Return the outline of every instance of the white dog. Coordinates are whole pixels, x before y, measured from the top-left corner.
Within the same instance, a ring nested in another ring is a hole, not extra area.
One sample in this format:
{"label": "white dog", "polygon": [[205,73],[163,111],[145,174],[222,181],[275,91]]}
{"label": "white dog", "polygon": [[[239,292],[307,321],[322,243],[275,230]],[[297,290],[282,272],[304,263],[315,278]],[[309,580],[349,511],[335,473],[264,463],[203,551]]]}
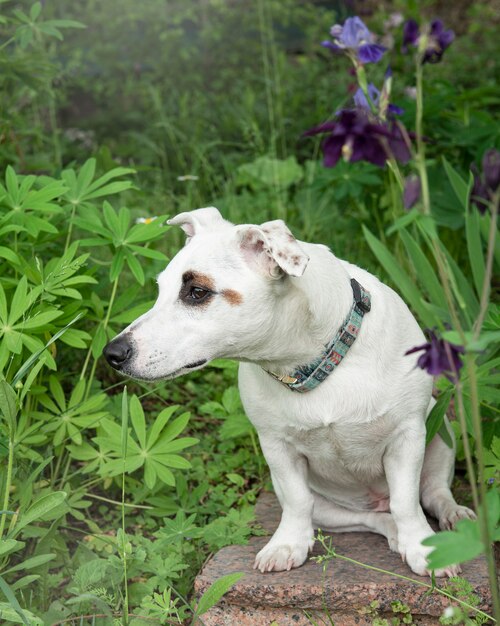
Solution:
{"label": "white dog", "polygon": [[[223,219],[217,208],[209,207],[178,215],[168,222],[182,227],[188,237],[187,243],[158,277],[159,295],[156,304],[105,347],[104,355],[112,366],[131,377],[147,380],[169,379],[202,367],[214,358],[226,358],[240,360],[239,383],[243,405],[257,432],[283,512],[280,525],[267,545],[257,554],[255,565],[261,572],[287,570],[303,564],[314,541],[314,528],[342,531],[370,531],[383,534],[416,574],[426,575],[428,550],[420,542],[433,533],[419,504],[439,520],[440,528],[451,528],[459,518],[474,517],[474,512],[457,504],[450,491],[455,453],[437,435],[425,449],[425,420],[434,401],[431,397],[432,378],[416,366],[416,355],[403,356],[407,350],[426,341],[414,317],[399,296],[370,273],[336,257],[325,246],[297,241],[281,219],[258,225],[234,225]],[[459,569],[455,566],[437,574],[455,575]]]}

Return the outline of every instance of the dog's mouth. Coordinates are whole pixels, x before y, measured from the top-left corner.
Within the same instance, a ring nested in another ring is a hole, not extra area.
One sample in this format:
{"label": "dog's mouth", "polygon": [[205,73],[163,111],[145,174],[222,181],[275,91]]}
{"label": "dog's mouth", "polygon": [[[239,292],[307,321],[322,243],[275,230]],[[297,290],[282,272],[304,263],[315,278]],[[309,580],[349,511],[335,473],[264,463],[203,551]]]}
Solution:
{"label": "dog's mouth", "polygon": [[166,380],[171,380],[185,373],[203,367],[208,361],[208,359],[203,359],[187,364],[173,371],[159,375],[152,374],[152,375],[145,374],[132,370],[123,369],[121,372],[126,375],[137,380],[141,380],[147,382]]}
{"label": "dog's mouth", "polygon": [[206,359],[202,359],[193,363],[185,365],[182,369],[192,369],[200,367],[207,363],[207,361]]}

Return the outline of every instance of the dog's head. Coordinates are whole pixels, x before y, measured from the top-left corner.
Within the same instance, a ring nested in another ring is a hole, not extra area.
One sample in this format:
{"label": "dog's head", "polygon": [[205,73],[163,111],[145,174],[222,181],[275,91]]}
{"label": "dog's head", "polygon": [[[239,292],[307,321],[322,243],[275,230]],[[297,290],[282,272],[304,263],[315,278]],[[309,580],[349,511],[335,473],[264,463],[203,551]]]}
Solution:
{"label": "dog's head", "polygon": [[298,277],[303,274],[309,259],[283,221],[277,220],[259,225],[234,225],[224,219],[216,208],[210,207],[179,214],[167,223],[181,227],[187,235],[186,245],[182,248],[158,277],[159,295],[153,308],[130,325],[105,347],[103,354],[114,368],[129,376],[147,380],[171,378],[202,367],[214,358],[233,358],[247,360],[259,359],[259,345],[265,343],[274,322],[274,301],[283,294],[289,276]]}

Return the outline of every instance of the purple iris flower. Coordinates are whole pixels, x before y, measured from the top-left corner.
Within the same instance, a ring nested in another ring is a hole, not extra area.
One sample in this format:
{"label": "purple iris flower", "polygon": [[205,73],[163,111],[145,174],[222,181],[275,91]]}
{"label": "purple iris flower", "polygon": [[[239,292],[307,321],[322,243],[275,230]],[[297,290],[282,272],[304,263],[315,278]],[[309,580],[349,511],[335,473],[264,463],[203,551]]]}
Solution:
{"label": "purple iris flower", "polygon": [[[371,110],[370,105],[366,96],[361,88],[359,88],[354,95],[354,102],[357,107],[363,108],[369,111]],[[380,92],[373,83],[368,83],[368,96],[375,108],[378,108],[380,99]],[[388,106],[389,112],[395,115],[401,115],[404,113],[404,109],[396,105],[390,104]]]}
{"label": "purple iris flower", "polygon": [[471,192],[471,201],[477,208],[481,214],[485,213],[493,197],[493,195],[500,185],[500,152],[493,148],[486,151],[482,160],[482,175],[474,162],[471,166],[471,170],[473,174],[473,186]]}
{"label": "purple iris flower", "polygon": [[420,346],[415,347],[407,351],[404,355],[408,355],[416,352],[423,351],[417,361],[417,366],[424,370],[429,374],[433,376],[444,374],[451,380],[456,380],[457,375],[463,364],[462,363],[460,356],[464,351],[463,347],[452,344],[442,339],[439,339],[434,332],[429,331],[429,342]]}
{"label": "purple iris flower", "polygon": [[[426,48],[423,55],[422,63],[436,63],[440,61],[445,50],[453,42],[455,35],[452,30],[445,30],[442,20],[436,19],[431,22]],[[403,31],[403,42],[402,51],[407,52],[409,45],[418,46],[420,37],[420,30],[418,24],[415,20],[410,19],[405,23]]]}
{"label": "purple iris flower", "polygon": [[377,120],[373,120],[365,109],[361,108],[350,110],[342,110],[337,114],[336,119],[306,131],[304,135],[309,136],[327,133],[322,145],[325,167],[334,167],[342,156],[347,161],[355,162],[364,160],[380,167],[384,166],[387,160],[391,156],[404,163],[410,159],[410,152],[400,128],[395,124],[383,124]]}
{"label": "purple iris flower", "polygon": [[323,41],[321,45],[337,53],[346,51],[353,53],[361,63],[377,63],[382,57],[387,48],[373,43],[374,37],[360,18],[356,16],[346,20],[343,26],[338,24],[333,26],[330,31],[333,41]]}

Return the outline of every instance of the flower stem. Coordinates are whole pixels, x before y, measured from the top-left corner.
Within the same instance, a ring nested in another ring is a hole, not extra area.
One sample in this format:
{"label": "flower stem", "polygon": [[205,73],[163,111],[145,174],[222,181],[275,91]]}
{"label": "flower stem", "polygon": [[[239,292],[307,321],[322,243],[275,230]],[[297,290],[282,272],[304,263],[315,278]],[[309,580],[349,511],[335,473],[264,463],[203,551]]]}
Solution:
{"label": "flower stem", "polygon": [[[488,517],[487,511],[486,488],[484,477],[484,458],[482,429],[474,355],[466,354],[465,363],[469,381],[478,478],[478,486],[475,480],[472,453],[468,444],[468,435],[463,404],[463,391],[460,385],[456,387],[460,396],[459,403],[460,424],[464,443],[464,449],[474,501],[479,515],[479,525],[481,538],[487,563],[494,612],[496,619],[500,619],[500,605],[494,559],[487,521]],[[421,181],[423,213],[428,216],[432,215],[427,171],[425,161],[425,148],[422,131],[423,127],[423,75],[421,53],[416,58],[416,84],[417,88],[416,119],[417,164]],[[433,228],[430,237],[435,260],[452,321],[463,345],[467,344],[465,333],[458,314],[450,285],[451,273],[438,240],[437,231]],[[489,281],[487,286],[483,285],[480,316],[476,322],[476,333],[478,333],[488,306],[489,285],[491,274],[494,236],[490,227],[487,264],[484,281]],[[496,224],[497,199],[491,221]]]}

